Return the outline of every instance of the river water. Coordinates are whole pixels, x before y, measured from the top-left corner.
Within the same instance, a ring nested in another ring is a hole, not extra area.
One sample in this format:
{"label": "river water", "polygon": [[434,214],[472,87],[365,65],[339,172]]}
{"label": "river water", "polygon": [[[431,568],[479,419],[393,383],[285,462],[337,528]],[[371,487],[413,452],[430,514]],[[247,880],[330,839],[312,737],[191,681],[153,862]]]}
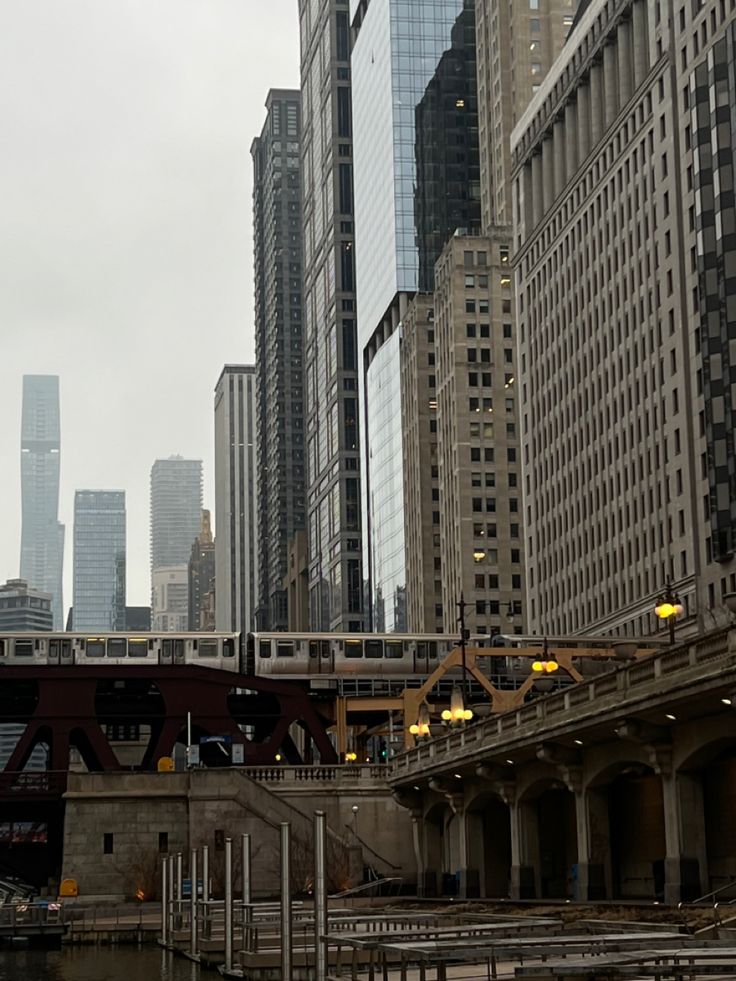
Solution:
{"label": "river water", "polygon": [[182,958],[174,958],[169,952],[154,948],[118,947],[65,947],[58,951],[26,950],[9,951],[0,949],[0,981],[216,981],[220,976],[217,972],[201,971],[198,966]]}

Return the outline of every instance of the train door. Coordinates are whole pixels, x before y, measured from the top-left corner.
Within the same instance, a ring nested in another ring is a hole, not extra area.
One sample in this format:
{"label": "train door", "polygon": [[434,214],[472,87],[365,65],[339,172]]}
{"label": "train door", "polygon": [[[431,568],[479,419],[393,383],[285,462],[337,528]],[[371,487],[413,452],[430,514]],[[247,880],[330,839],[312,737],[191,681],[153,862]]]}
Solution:
{"label": "train door", "polygon": [[328,638],[318,638],[309,640],[308,660],[307,658],[308,665],[307,670],[309,675],[325,675],[334,673],[334,663],[335,657],[331,642]]}
{"label": "train door", "polygon": [[414,658],[414,672],[422,676],[427,677],[434,671],[437,666],[438,660],[438,645],[436,640],[428,640],[418,640],[416,644]]}
{"label": "train door", "polygon": [[48,662],[51,664],[73,664],[72,648],[71,639],[49,639],[49,647]]}
{"label": "train door", "polygon": [[173,639],[161,639],[160,644],[160,664],[173,664]]}

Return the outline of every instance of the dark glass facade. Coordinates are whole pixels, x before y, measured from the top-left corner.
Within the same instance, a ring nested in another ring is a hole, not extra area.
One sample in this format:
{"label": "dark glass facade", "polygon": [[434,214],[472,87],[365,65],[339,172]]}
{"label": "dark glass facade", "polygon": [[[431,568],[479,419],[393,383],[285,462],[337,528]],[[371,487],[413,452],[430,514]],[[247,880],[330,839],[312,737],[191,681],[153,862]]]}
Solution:
{"label": "dark glass facade", "polygon": [[73,583],[73,627],[75,631],[109,631],[126,630],[126,526],[125,493],[121,491],[104,491],[82,490],[75,493]]}
{"label": "dark glass facade", "polygon": [[452,28],[451,47],[442,55],[436,71],[416,109],[416,178],[415,207],[417,242],[419,257],[419,290],[425,292],[434,289],[434,264],[454,230],[479,231],[481,226],[480,181],[474,2],[470,0]]}
{"label": "dark glass facade", "polygon": [[292,90],[270,90],[266,103],[267,117],[261,136],[255,139],[251,149],[254,171],[253,197],[256,370],[257,489],[258,511],[258,603],[256,619],[259,629],[284,630],[288,628],[288,592],[283,583],[288,571],[289,542],[305,525],[305,479],[302,304],[302,248],[300,154],[300,92]]}
{"label": "dark glass facade", "polygon": [[722,563],[732,559],[736,550],[736,207],[734,172],[736,165],[736,24],[732,24],[725,36],[715,43],[705,60],[695,69],[690,82],[698,269],[698,290],[705,412],[713,559]]}

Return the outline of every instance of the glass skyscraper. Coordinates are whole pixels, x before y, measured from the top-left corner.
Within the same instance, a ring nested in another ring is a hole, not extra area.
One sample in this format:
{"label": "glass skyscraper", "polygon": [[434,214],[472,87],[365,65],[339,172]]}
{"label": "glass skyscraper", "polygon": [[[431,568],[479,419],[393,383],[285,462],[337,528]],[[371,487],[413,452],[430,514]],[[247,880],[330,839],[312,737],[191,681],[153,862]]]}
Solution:
{"label": "glass skyscraper", "polygon": [[33,587],[52,596],[53,629],[63,629],[63,606],[62,583],[64,536],[64,527],[58,520],[60,457],[60,433],[59,380],[57,376],[26,375],[23,379],[23,391],[21,437],[21,469],[22,519],[20,577]]}
{"label": "glass skyscraper", "polygon": [[[479,227],[479,188],[473,174],[473,154],[477,155],[477,104],[471,53],[463,50],[474,43],[474,0],[351,0],[351,15],[355,40],[351,63],[354,131],[355,214],[358,341],[362,359],[360,375],[365,467],[363,476],[364,562],[369,582],[368,619],[373,630],[401,631],[406,629],[406,589],[401,438],[400,367],[401,323],[410,299],[420,286],[420,255],[426,280],[443,245],[458,226],[470,230]],[[420,180],[432,181],[428,189],[417,187]],[[464,175],[455,180],[458,164]]]}
{"label": "glass skyscraper", "polygon": [[124,491],[79,490],[75,495],[73,578],[73,630],[78,631],[105,631],[126,630],[125,596],[126,592],[126,516]]}

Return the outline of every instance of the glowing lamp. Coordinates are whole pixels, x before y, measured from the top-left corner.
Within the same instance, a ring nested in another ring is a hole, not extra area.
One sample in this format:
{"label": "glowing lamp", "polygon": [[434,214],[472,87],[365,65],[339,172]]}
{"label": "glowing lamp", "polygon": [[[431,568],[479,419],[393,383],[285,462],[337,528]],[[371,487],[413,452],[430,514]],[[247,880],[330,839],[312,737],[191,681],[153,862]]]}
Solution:
{"label": "glowing lamp", "polygon": [[409,731],[411,735],[415,736],[419,735],[420,729],[419,725],[415,723],[416,724],[412,724],[409,728]]}
{"label": "glowing lamp", "polygon": [[540,661],[534,661],[532,664],[532,670],[535,672],[540,673],[544,671],[544,663]]}
{"label": "glowing lamp", "polygon": [[473,713],[471,709],[465,709],[462,717],[464,721],[469,721],[473,718]]}
{"label": "glowing lamp", "polygon": [[676,614],[676,606],[668,601],[664,600],[659,602],[655,608],[655,615],[660,619],[664,620],[668,619]]}
{"label": "glowing lamp", "polygon": [[452,712],[448,709],[442,710],[441,716],[442,720],[447,722],[452,719]]}

